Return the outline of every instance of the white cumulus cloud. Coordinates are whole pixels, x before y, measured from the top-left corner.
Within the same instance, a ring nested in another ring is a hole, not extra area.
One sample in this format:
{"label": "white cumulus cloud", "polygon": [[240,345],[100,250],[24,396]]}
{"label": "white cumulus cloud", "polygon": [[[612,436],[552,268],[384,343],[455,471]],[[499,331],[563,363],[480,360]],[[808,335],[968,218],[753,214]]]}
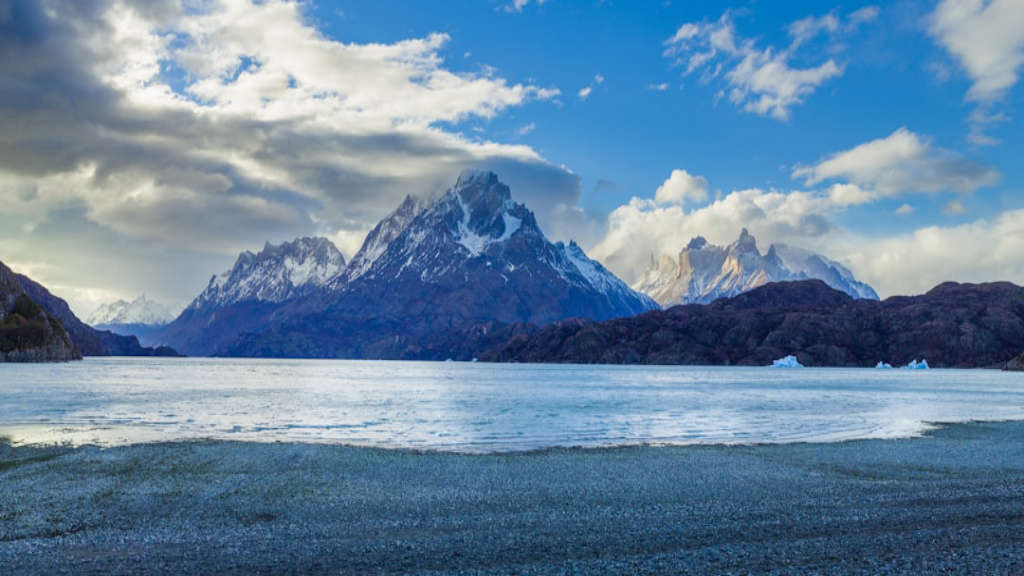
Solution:
{"label": "white cumulus cloud", "polygon": [[886,196],[896,196],[908,193],[971,192],[997,182],[1000,176],[993,168],[970,160],[954,152],[933,146],[928,139],[901,127],[886,137],[873,140],[834,154],[811,166],[797,166],[792,173],[794,178],[803,179],[807,185],[815,185],[824,181],[837,179],[848,181]]}
{"label": "white cumulus cloud", "polygon": [[705,202],[708,197],[708,186],[707,181],[704,177],[691,175],[686,170],[676,169],[671,172],[670,176],[662,185],[657,188],[655,195],[655,201],[659,204],[684,204],[688,202]]}

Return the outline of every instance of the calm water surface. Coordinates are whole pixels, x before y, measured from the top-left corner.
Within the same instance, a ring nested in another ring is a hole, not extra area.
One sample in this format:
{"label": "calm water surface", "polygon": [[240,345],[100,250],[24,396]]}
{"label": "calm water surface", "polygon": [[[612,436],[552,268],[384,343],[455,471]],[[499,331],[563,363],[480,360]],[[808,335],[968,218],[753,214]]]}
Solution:
{"label": "calm water surface", "polygon": [[913,436],[928,430],[933,422],[1024,419],[1024,376],[996,371],[670,367],[632,367],[347,361],[95,358],[71,364],[0,366],[0,434],[18,442],[56,442],[114,444],[207,438],[254,441],[295,441],[476,452],[524,450],[556,446],[599,446],[633,444],[687,444],[822,441]]}

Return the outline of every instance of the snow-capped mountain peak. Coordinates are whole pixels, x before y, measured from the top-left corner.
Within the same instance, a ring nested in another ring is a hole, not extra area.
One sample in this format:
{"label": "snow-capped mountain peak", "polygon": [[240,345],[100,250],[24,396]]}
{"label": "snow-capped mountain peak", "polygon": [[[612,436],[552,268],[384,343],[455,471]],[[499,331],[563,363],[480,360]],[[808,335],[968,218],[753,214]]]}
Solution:
{"label": "snow-capped mountain peak", "polygon": [[850,271],[834,261],[809,251],[781,244],[772,244],[763,256],[757,246],[756,239],[744,228],[738,239],[726,247],[711,245],[702,236],[693,238],[677,257],[663,256],[656,261],[652,254],[652,264],[632,288],[650,296],[664,306],[688,303],[707,303],[719,298],[733,296],[770,282],[790,281],[814,278],[822,280],[835,289],[843,291],[856,298],[879,299],[872,287],[856,280]]}
{"label": "snow-capped mountain peak", "polygon": [[345,269],[345,258],[327,238],[301,238],[278,245],[266,244],[258,254],[247,251],[240,254],[232,269],[212,278],[207,287],[191,304],[190,308],[222,307],[245,301],[282,302],[327,285],[336,279]]}
{"label": "snow-capped mountain peak", "polygon": [[119,300],[102,305],[89,317],[88,324],[92,326],[111,325],[123,325],[136,324],[158,326],[166,324],[174,319],[174,315],[168,307],[157,301],[148,298],[143,294],[131,301]]}
{"label": "snow-capped mountain peak", "polygon": [[[371,232],[350,268],[346,290],[352,292],[366,290],[363,283],[386,282],[390,291],[407,282],[411,285],[450,285],[453,290],[461,290],[475,282],[487,283],[497,279],[496,287],[538,282],[557,277],[559,283],[587,292],[588,304],[601,308],[600,317],[638,313],[658,306],[652,300],[635,292],[598,263],[588,258],[577,244],[552,244],[542,233],[532,211],[512,199],[511,191],[492,171],[464,171],[453,187],[432,203],[417,210],[401,207]],[[555,303],[549,303],[544,313],[557,316]],[[547,317],[527,315],[522,320],[549,321]],[[374,254],[374,258],[363,258],[362,254]],[[396,232],[384,235],[383,230]]]}

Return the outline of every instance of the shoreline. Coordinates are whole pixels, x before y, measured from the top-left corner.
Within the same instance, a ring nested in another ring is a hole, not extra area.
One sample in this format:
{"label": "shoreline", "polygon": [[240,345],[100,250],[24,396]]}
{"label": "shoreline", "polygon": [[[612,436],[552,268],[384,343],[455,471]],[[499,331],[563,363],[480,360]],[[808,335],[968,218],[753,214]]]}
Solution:
{"label": "shoreline", "polygon": [[[843,444],[857,442],[881,442],[925,439],[946,428],[974,425],[1024,423],[1024,418],[1006,418],[1002,419],[968,419],[960,421],[921,421],[917,432],[890,436],[873,436],[826,439],[764,441],[723,441],[663,442],[651,441],[632,443],[628,442],[599,445],[558,445],[521,449],[472,451],[467,449],[379,445],[370,443],[364,444],[332,441],[328,439],[316,440],[271,439],[265,440],[219,438],[215,436],[161,440],[148,440],[118,443],[104,443],[86,442],[77,444],[69,440],[48,442],[19,440],[8,433],[0,433],[0,448],[7,447],[13,449],[44,449],[59,448],[74,450],[86,449],[109,450],[140,446],[168,447],[209,444],[250,445],[315,446],[362,450],[373,450],[420,455],[509,456],[541,455],[550,452],[594,452],[636,448],[649,449],[693,448],[730,448]],[[54,425],[18,425],[14,430],[33,428],[52,429]]]}
{"label": "shoreline", "polygon": [[557,448],[515,453],[467,454],[317,444],[196,441],[109,447],[0,446],[0,562],[16,574],[87,573],[437,573],[810,573],[965,572],[1007,574],[1024,572],[1024,544],[1014,537],[1024,532],[1024,421],[950,423],[917,438],[785,444]]}
{"label": "shoreline", "polygon": [[[169,360],[194,361],[199,360],[232,361],[242,360],[251,361],[358,362],[379,362],[448,364],[509,365],[515,366],[590,367],[598,366],[611,368],[617,367],[672,368],[725,368],[729,369],[742,368],[746,369],[777,368],[769,364],[697,364],[626,362],[612,363],[590,362],[523,362],[480,359],[476,361],[461,359],[379,359],[369,358],[278,356],[189,356],[179,354],[175,356],[112,355],[99,356],[89,355],[66,361],[21,362],[8,362],[12,364],[74,364],[92,360]],[[1021,370],[1007,369],[1005,366],[1017,358],[1012,358],[1005,362],[981,366],[929,366],[928,370],[935,371],[983,371],[1012,372]],[[799,368],[806,370],[877,370],[877,366],[868,364],[844,365],[806,365]],[[887,370],[911,370],[905,366],[896,365]]]}

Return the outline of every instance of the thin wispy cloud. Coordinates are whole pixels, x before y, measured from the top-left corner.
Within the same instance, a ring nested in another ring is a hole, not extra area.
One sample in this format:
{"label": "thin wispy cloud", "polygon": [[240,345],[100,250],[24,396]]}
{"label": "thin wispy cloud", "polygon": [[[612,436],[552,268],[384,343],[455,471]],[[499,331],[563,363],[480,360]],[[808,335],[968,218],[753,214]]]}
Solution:
{"label": "thin wispy cloud", "polygon": [[596,74],[590,84],[580,89],[577,93],[578,98],[581,100],[587,100],[590,96],[596,86],[603,84],[605,80],[604,76],[600,74]]}
{"label": "thin wispy cloud", "polygon": [[[531,2],[531,0],[512,0],[511,2],[503,6],[503,11],[511,13],[521,13]],[[542,5],[549,0],[532,0],[538,5]]]}
{"label": "thin wispy cloud", "polygon": [[790,42],[787,47],[761,46],[757,40],[740,36],[732,12],[725,12],[717,21],[684,23],[673,36],[664,41],[663,55],[672,60],[674,66],[682,68],[684,76],[696,75],[702,83],[723,85],[720,94],[745,111],[787,121],[793,108],[803,102],[825,83],[843,74],[844,66],[831,57],[814,66],[800,67],[791,64],[795,57],[810,42],[824,38],[826,43],[832,42],[837,35],[852,33],[859,26],[878,17],[878,7],[866,7],[854,12],[844,21],[837,15],[810,16],[792,23],[788,27]]}
{"label": "thin wispy cloud", "polygon": [[531,122],[517,129],[516,132],[519,136],[523,136],[527,135],[531,133],[536,129],[536,124],[533,122]]}

